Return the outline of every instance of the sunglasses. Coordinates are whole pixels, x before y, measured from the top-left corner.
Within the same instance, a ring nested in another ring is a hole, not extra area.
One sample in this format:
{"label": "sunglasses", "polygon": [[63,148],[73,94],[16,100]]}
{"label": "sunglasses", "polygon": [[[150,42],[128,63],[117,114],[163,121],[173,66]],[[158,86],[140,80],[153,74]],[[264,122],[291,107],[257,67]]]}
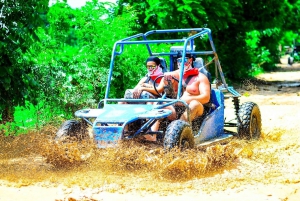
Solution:
{"label": "sunglasses", "polygon": [[187,57],[186,56],[183,60],[182,58],[177,59],[178,64],[179,63],[183,63],[181,62],[184,61],[184,63],[188,62],[189,58]]}
{"label": "sunglasses", "polygon": [[153,70],[157,67],[154,65],[147,65],[147,69],[152,70]]}

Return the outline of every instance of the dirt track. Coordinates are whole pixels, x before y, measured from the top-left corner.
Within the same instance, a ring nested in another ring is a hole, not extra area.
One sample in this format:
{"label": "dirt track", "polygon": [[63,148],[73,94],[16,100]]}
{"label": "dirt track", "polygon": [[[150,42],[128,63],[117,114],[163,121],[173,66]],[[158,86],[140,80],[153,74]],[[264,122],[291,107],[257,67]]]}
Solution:
{"label": "dirt track", "polygon": [[[252,101],[257,103],[261,110],[264,135],[260,141],[248,143],[235,140],[236,144],[243,145],[243,149],[238,156],[227,165],[219,167],[215,170],[193,178],[183,181],[159,179],[148,173],[132,173],[128,172],[119,176],[117,171],[111,171],[99,173],[100,166],[76,170],[72,169],[56,170],[47,167],[47,165],[36,157],[32,158],[27,156],[20,159],[7,157],[0,161],[1,172],[0,189],[0,201],[17,200],[27,201],[32,200],[40,201],[67,200],[152,200],[224,200],[250,200],[295,201],[300,199],[300,141],[299,137],[300,129],[298,125],[300,117],[300,87],[287,87],[281,83],[300,83],[300,71],[289,72],[287,68],[297,68],[297,64],[292,67],[283,67],[282,71],[265,74],[257,77],[267,82],[253,82],[251,91],[247,91],[243,87],[238,90],[242,93],[241,102]],[[232,113],[232,106],[227,106],[227,110]],[[33,169],[27,164],[35,164]],[[94,187],[91,183],[97,183]],[[6,176],[10,173],[15,175]],[[230,100],[225,100],[230,104]]]}

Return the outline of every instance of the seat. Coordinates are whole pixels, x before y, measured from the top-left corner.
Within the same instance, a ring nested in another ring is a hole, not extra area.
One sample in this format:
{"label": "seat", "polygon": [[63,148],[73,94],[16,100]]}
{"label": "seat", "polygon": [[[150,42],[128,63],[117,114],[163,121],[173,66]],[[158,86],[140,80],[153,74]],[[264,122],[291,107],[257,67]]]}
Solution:
{"label": "seat", "polygon": [[165,59],[161,57],[159,57],[162,69],[163,73],[168,72],[167,64]]}
{"label": "seat", "polygon": [[210,83],[212,82],[211,77],[210,71],[209,73],[204,65],[204,62],[202,58],[198,57],[198,59],[197,57],[193,63],[194,64],[194,68],[198,68],[199,72],[200,72],[205,75],[208,79]]}
{"label": "seat", "polygon": [[195,60],[193,64],[194,64],[194,67],[199,69],[204,66],[204,62],[202,58],[198,57],[199,58],[195,58]]}

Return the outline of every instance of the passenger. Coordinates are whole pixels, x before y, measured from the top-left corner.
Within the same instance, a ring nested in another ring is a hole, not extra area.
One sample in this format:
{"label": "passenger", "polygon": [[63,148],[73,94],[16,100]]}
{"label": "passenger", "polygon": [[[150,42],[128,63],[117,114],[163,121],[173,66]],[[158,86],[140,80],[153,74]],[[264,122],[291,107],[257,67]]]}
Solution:
{"label": "passenger", "polygon": [[[208,103],[210,99],[210,83],[207,77],[203,74],[199,72],[197,68],[194,68],[193,64],[194,58],[191,54],[187,54],[185,58],[181,57],[177,59],[178,69],[172,72],[165,73],[164,80],[165,85],[167,85],[169,80],[171,81],[174,87],[176,93],[177,95],[177,89],[178,83],[171,77],[173,76],[179,80],[180,70],[182,61],[184,64],[184,71],[182,83],[182,87],[183,93],[180,99],[184,101],[189,105],[190,111],[190,121],[194,120],[197,117],[201,116],[204,111],[204,104]],[[184,113],[179,115],[181,120],[188,121],[187,111],[185,110],[177,113]],[[184,105],[180,103],[176,105],[184,107]],[[174,109],[171,110],[175,113]]]}

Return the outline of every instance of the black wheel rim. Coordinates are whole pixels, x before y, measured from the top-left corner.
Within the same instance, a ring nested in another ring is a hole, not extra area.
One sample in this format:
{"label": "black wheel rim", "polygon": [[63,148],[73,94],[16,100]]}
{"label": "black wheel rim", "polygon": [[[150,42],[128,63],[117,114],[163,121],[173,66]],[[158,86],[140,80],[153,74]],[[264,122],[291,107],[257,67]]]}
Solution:
{"label": "black wheel rim", "polygon": [[259,136],[258,125],[258,120],[256,116],[252,116],[251,120],[250,129],[250,134],[251,138],[257,138]]}
{"label": "black wheel rim", "polygon": [[181,142],[181,149],[184,149],[182,150],[187,149],[190,147],[189,141],[188,143],[188,140],[184,139],[183,139]]}

